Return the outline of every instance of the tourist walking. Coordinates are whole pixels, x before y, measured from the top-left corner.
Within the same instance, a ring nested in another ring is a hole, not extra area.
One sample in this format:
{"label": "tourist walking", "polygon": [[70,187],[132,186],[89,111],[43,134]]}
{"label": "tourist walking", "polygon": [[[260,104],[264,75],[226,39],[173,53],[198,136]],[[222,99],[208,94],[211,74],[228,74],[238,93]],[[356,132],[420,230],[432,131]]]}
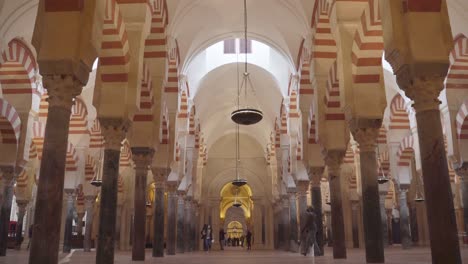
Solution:
{"label": "tourist walking", "polygon": [[313,208],[312,207],[308,207],[305,213],[304,222],[301,226],[301,234],[300,253],[304,255],[305,256],[309,253],[311,248],[313,247],[313,250],[318,252],[319,254],[320,250],[320,249],[317,244],[316,239],[317,228],[316,221],[316,215]]}
{"label": "tourist walking", "polygon": [[250,230],[248,228],[247,233],[245,237],[247,244],[247,250],[251,250],[252,234]]}
{"label": "tourist walking", "polygon": [[224,250],[225,240],[225,234],[227,233],[225,233],[223,228],[221,228],[219,232],[219,237],[220,249],[223,250]]}

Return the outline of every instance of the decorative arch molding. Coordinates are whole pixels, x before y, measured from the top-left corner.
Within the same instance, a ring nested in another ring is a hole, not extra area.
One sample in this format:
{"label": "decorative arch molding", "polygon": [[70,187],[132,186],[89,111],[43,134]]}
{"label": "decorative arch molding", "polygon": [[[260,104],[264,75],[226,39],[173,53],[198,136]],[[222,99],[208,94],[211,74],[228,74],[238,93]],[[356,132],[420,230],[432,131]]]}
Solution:
{"label": "decorative arch molding", "polygon": [[18,114],[16,110],[9,102],[4,99],[0,98],[0,126],[1,144],[13,144],[18,145],[19,141],[21,126],[21,122]]}
{"label": "decorative arch molding", "polygon": [[389,129],[392,130],[396,129],[399,130],[410,130],[410,122],[406,105],[406,102],[402,96],[398,93],[393,98],[390,104],[390,120]]}
{"label": "decorative arch molding", "polygon": [[446,81],[446,86],[445,86],[447,90],[463,90],[468,89],[468,39],[465,35],[461,34],[456,36],[454,40],[454,47],[450,54],[450,60],[451,64],[449,70]]}

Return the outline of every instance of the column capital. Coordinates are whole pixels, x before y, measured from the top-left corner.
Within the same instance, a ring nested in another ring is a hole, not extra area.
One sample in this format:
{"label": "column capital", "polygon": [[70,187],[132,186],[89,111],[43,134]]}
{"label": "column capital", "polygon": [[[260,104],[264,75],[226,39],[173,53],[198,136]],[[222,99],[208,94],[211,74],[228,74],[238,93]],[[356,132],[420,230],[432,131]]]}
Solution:
{"label": "column capital", "polygon": [[147,168],[151,163],[155,152],[153,148],[145,147],[132,147],[131,150],[132,154],[132,158],[135,164],[136,168]]}
{"label": "column capital", "polygon": [[411,74],[408,65],[404,65],[397,73],[397,82],[399,86],[405,93],[408,97],[414,101],[413,108],[418,112],[429,110],[438,109],[441,103],[438,98],[440,93],[444,88],[444,83],[446,72],[443,74],[431,74],[415,76]]}
{"label": "column capital", "polygon": [[23,213],[24,214],[26,210],[26,208],[29,202],[28,200],[16,200],[17,205],[19,209],[19,213]]}
{"label": "column capital", "polygon": [[2,173],[2,178],[0,179],[6,180],[12,181],[15,177],[15,170],[14,166],[0,166],[0,170]]}
{"label": "column capital", "polygon": [[312,186],[316,186],[314,187],[320,186],[321,182],[321,177],[322,179],[323,173],[325,168],[320,166],[321,167],[310,167],[308,171],[310,181],[311,181]]}
{"label": "column capital", "polygon": [[84,84],[77,79],[72,75],[43,75],[43,83],[47,91],[48,96],[47,101],[49,103],[49,107],[59,107],[64,109],[71,112],[71,107],[73,106],[75,97],[81,94],[82,88]]}
{"label": "column capital", "polygon": [[363,152],[370,152],[375,150],[377,144],[377,140],[382,123],[382,119],[353,118],[351,118],[348,122],[349,127],[354,139],[358,142],[360,151]]}
{"label": "column capital", "polygon": [[130,120],[122,118],[107,118],[101,117],[99,119],[103,133],[102,133],[104,137],[105,141],[104,143],[105,149],[109,149],[116,150],[120,151],[122,141],[125,139],[128,130],[131,124]]}
{"label": "column capital", "polygon": [[343,161],[343,159],[345,155],[346,150],[338,149],[334,150],[325,150],[323,154],[325,158],[325,164],[327,165],[329,172],[331,172],[335,175],[339,175],[340,173],[340,167]]}
{"label": "column capital", "polygon": [[456,173],[460,178],[460,180],[465,182],[468,181],[468,162],[463,162],[459,167],[455,169]]}
{"label": "column capital", "polygon": [[166,186],[168,193],[171,193],[176,194],[177,189],[178,185],[177,182],[171,181],[170,182],[166,182]]}
{"label": "column capital", "polygon": [[152,169],[153,177],[156,187],[164,187],[164,185],[170,172],[170,169],[163,167],[153,167]]}
{"label": "column capital", "polygon": [[307,193],[309,189],[310,182],[308,181],[297,181],[296,186],[297,192],[299,196],[303,196],[307,195]]}

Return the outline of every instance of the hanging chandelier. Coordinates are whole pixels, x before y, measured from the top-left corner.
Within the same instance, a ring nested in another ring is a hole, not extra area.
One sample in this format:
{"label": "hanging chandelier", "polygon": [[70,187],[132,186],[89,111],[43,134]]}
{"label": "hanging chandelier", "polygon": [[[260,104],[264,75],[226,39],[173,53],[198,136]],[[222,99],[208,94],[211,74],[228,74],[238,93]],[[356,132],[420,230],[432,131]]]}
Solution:
{"label": "hanging chandelier", "polygon": [[99,160],[99,167],[98,165],[97,171],[94,176],[90,184],[96,187],[101,187],[102,183],[102,178],[100,177],[102,170],[102,159],[101,161],[102,155],[102,151],[101,149]]}
{"label": "hanging chandelier", "polygon": [[242,206],[242,204],[239,200],[238,202],[239,187],[236,187],[235,194],[235,200],[232,206],[237,208]]}
{"label": "hanging chandelier", "polygon": [[382,167],[382,163],[380,157],[379,149],[379,145],[377,143],[377,157],[378,165],[380,173],[377,180],[379,184],[384,184],[388,182],[389,180],[389,179],[385,174]]}
{"label": "hanging chandelier", "polygon": [[243,125],[250,125],[255,124],[259,122],[263,119],[263,115],[262,111],[253,107],[245,106],[247,107],[240,107],[241,90],[244,89],[245,101],[247,105],[247,96],[249,85],[252,90],[252,92],[255,96],[255,94],[248,70],[247,49],[248,40],[247,37],[247,7],[246,0],[244,0],[244,34],[245,60],[243,77],[241,86],[238,83],[237,100],[237,109],[231,113],[231,118],[235,123]]}
{"label": "hanging chandelier", "polygon": [[243,185],[247,184],[247,180],[243,179],[241,179],[239,173],[240,153],[240,141],[239,128],[239,124],[236,124],[236,155],[235,159],[236,159],[235,171],[236,177],[232,182],[233,185],[239,187],[243,186]]}

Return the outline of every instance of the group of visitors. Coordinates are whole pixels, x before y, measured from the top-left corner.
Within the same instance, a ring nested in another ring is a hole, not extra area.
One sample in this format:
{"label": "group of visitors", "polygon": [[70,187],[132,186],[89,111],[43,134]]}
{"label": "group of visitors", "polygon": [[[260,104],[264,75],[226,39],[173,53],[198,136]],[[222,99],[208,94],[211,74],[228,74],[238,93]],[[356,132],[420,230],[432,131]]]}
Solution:
{"label": "group of visitors", "polygon": [[316,252],[320,252],[320,249],[317,243],[316,239],[317,229],[316,218],[316,214],[312,207],[308,207],[305,213],[305,218],[304,216],[305,221],[301,224],[300,253],[306,256],[311,250],[312,247],[314,251],[312,253]]}
{"label": "group of visitors", "polygon": [[[219,239],[220,249],[223,250],[226,245],[233,246],[242,246],[243,248],[244,242],[244,237],[247,244],[247,250],[251,250],[252,234],[248,228],[246,235],[239,238],[233,238],[229,237],[226,241],[226,233],[222,227],[219,232]],[[203,248],[205,252],[211,251],[212,244],[214,241],[213,233],[212,230],[211,225],[205,224],[204,225],[201,232],[201,238],[203,241]]]}

